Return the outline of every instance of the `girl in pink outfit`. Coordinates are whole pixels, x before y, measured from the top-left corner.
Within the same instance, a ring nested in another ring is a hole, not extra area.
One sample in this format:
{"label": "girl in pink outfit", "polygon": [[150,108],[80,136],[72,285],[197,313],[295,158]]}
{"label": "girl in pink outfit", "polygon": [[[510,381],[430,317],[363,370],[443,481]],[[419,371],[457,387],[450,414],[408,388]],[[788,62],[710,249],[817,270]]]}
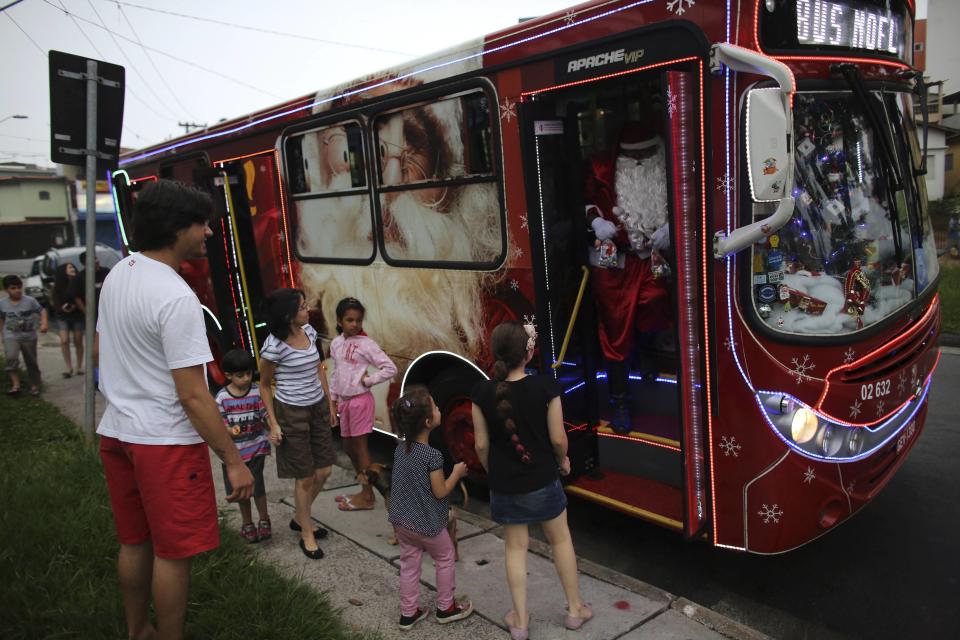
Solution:
{"label": "girl in pink outfit", "polygon": [[[389,380],[398,372],[396,366],[377,344],[363,332],[362,327],[365,311],[363,306],[356,298],[348,297],[339,302],[336,309],[338,336],[331,342],[330,353],[334,361],[334,369],[330,384],[330,395],[339,418],[341,434],[346,452],[350,458],[359,478],[370,465],[367,439],[373,428],[375,413],[375,403],[370,387]],[[362,490],[353,496],[337,496],[338,509],[346,511],[373,509],[374,497],[372,486],[362,481]],[[371,373],[367,370],[372,366],[377,370]]]}

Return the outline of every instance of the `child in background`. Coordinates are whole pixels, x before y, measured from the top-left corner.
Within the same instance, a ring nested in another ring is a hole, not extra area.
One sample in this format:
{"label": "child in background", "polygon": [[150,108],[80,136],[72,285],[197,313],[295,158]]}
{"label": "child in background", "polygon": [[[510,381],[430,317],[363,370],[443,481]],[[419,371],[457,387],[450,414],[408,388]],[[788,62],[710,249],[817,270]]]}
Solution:
{"label": "child in background", "polygon": [[[254,478],[254,501],[258,512],[259,524],[253,523],[250,499],[238,501],[242,519],[241,535],[251,544],[272,538],[271,524],[268,512],[263,473],[265,459],[270,453],[265,406],[260,396],[259,387],[253,381],[253,372],[256,368],[256,361],[246,350],[233,349],[224,356],[221,366],[229,383],[216,395],[216,401],[226,427],[230,433],[241,457],[247,465]],[[233,491],[224,466],[223,473],[226,494],[230,495]]]}
{"label": "child in background", "polygon": [[430,431],[440,425],[440,412],[425,386],[415,385],[393,403],[391,411],[392,419],[402,438],[395,450],[393,466],[392,489],[389,505],[389,521],[394,525],[396,538],[400,546],[400,592],[401,606],[400,629],[408,630],[429,614],[429,610],[419,608],[421,565],[422,552],[426,551],[435,562],[437,587],[436,618],[438,623],[443,624],[466,618],[473,613],[473,606],[468,600],[458,604],[454,599],[455,583],[455,549],[447,528],[449,509],[448,496],[467,472],[466,463],[460,462],[455,465],[449,477],[444,478],[443,455],[428,444]]}
{"label": "child in background", "polygon": [[[368,510],[374,508],[374,495],[372,486],[361,477],[370,465],[367,439],[373,428],[375,413],[375,401],[370,388],[393,377],[397,372],[396,366],[377,344],[363,333],[362,326],[365,310],[362,304],[355,298],[348,297],[338,303],[336,310],[338,336],[331,342],[330,353],[335,365],[330,384],[330,395],[335,404],[334,410],[339,416],[340,428],[345,450],[362,482],[360,493],[349,496],[337,496],[338,508],[343,511]],[[367,373],[370,365],[378,369],[373,373]]]}
{"label": "child in background", "polygon": [[3,337],[6,368],[10,379],[10,387],[6,394],[10,396],[16,396],[20,394],[19,358],[22,354],[30,381],[30,394],[37,397],[40,392],[41,376],[37,360],[37,332],[46,333],[48,328],[47,312],[37,300],[23,294],[23,282],[17,275],[8,275],[3,278],[3,285],[8,297],[0,300],[0,333]]}

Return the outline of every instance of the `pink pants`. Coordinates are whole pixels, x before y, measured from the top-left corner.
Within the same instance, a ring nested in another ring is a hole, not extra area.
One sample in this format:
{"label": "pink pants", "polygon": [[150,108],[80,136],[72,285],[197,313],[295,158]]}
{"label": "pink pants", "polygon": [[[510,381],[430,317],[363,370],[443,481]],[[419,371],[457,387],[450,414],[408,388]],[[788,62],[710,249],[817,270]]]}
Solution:
{"label": "pink pants", "polygon": [[436,568],[437,597],[436,606],[438,610],[446,610],[453,604],[455,587],[455,551],[447,529],[433,537],[427,537],[395,525],[395,534],[400,546],[400,594],[401,616],[413,616],[419,608],[421,565],[422,552],[426,551],[433,560]]}

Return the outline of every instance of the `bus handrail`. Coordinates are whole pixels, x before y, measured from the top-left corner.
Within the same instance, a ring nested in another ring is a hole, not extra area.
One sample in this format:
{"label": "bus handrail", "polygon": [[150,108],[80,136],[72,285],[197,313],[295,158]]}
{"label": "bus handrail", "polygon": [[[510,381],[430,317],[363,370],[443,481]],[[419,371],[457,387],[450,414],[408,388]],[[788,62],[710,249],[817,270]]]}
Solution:
{"label": "bus handrail", "polygon": [[583,275],[579,289],[564,338],[558,358],[551,366],[555,370],[561,366],[567,350],[574,325],[578,315],[590,273],[589,269],[585,266],[581,265],[583,271]]}

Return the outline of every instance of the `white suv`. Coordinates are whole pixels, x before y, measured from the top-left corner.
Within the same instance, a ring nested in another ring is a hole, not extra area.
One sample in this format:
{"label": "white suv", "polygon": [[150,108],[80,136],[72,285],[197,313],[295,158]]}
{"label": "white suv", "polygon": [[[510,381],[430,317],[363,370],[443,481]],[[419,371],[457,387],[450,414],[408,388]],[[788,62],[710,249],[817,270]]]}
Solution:
{"label": "white suv", "polygon": [[[35,298],[45,306],[49,306],[50,292],[57,267],[68,262],[74,264],[78,271],[83,270],[85,266],[81,260],[86,252],[86,246],[49,249],[45,254],[35,257],[32,263],[30,273],[24,280],[24,293]],[[105,244],[97,243],[96,248],[96,254],[101,266],[109,269],[122,259],[122,254],[115,249]]]}

